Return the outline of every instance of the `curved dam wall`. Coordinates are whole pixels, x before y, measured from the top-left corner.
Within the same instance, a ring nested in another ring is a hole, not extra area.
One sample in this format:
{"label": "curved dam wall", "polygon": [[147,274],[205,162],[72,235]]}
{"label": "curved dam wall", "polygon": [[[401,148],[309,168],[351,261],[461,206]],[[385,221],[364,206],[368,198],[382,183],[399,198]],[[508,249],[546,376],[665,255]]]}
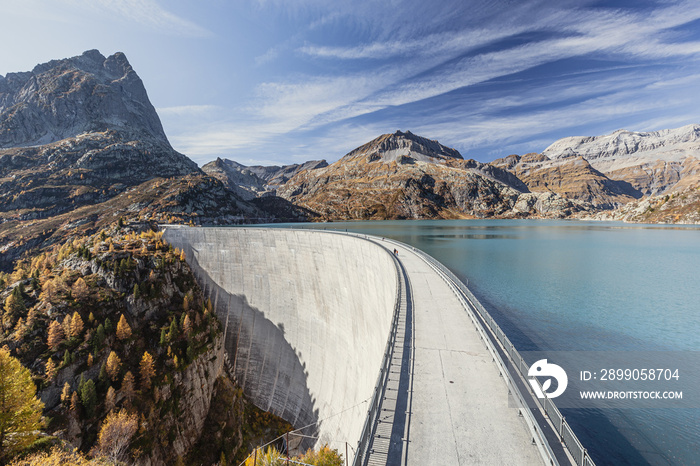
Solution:
{"label": "curved dam wall", "polygon": [[[184,250],[188,261],[205,292],[212,299],[218,316],[225,327],[225,345],[236,377],[244,392],[258,407],[282,417],[297,428],[308,426],[302,433],[317,438],[319,446],[326,443],[340,450],[346,441],[353,447],[357,445],[367,413],[369,399],[373,393],[391,326],[397,290],[397,272],[391,254],[372,242],[351,236],[313,231],[258,228],[211,228],[167,227],[164,237],[170,244]],[[307,438],[301,448],[313,446],[315,438]]]}

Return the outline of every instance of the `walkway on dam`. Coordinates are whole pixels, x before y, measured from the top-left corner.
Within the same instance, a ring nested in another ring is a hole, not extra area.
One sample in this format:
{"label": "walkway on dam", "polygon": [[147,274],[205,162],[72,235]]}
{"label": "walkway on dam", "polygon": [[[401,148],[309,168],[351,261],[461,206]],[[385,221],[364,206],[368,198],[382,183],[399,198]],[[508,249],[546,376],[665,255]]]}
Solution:
{"label": "walkway on dam", "polygon": [[406,287],[403,292],[408,308],[404,307],[405,318],[399,322],[392,363],[377,426],[370,441],[370,453],[367,464],[426,465],[430,464],[463,465],[473,464],[494,465],[516,464],[521,465],[544,464],[544,460],[533,441],[533,437],[518,409],[509,404],[508,388],[491,354],[480,337],[470,317],[447,282],[411,249],[372,237],[371,240],[391,251],[396,247]]}

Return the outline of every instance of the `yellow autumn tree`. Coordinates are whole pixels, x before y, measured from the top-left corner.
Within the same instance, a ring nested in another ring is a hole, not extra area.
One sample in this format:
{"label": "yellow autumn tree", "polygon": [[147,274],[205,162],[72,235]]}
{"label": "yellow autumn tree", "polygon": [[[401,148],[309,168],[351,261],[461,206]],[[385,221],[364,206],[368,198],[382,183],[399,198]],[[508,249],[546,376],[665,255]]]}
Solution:
{"label": "yellow autumn tree", "polygon": [[42,417],[43,403],[36,398],[36,388],[32,380],[30,371],[26,368],[15,358],[11,356],[8,348],[0,348],[0,463],[6,463],[10,457],[33,443],[36,439],[43,424]]}
{"label": "yellow autumn tree", "polygon": [[52,382],[55,377],[56,373],[56,366],[52,358],[49,358],[46,364],[45,369],[46,373],[46,377],[49,382]]}
{"label": "yellow autumn tree", "polygon": [[147,390],[151,387],[151,379],[156,375],[153,357],[146,351],[144,353],[140,362],[139,369],[141,380],[142,387]]}
{"label": "yellow autumn tree", "polygon": [[84,323],[80,315],[76,310],[72,316],[70,323],[70,337],[80,337],[84,327]]}
{"label": "yellow autumn tree", "polygon": [[118,355],[112,350],[109,355],[107,360],[106,369],[107,373],[112,381],[116,381],[118,378],[120,373],[122,362]]}
{"label": "yellow autumn tree", "polygon": [[47,344],[51,350],[56,350],[65,338],[63,327],[57,322],[59,321],[53,320],[49,327]]}
{"label": "yellow autumn tree", "polygon": [[116,335],[119,340],[123,340],[127,339],[131,337],[132,331],[124,315],[122,314],[117,325],[117,331]]}
{"label": "yellow autumn tree", "polygon": [[116,413],[110,413],[105,419],[100,429],[98,436],[97,447],[98,453],[116,462],[125,461],[128,448],[138,428],[138,419],[136,415],[128,414],[124,409]]}
{"label": "yellow autumn tree", "polygon": [[89,295],[89,290],[88,286],[83,278],[79,277],[74,283],[71,290],[73,298],[79,301],[85,301]]}

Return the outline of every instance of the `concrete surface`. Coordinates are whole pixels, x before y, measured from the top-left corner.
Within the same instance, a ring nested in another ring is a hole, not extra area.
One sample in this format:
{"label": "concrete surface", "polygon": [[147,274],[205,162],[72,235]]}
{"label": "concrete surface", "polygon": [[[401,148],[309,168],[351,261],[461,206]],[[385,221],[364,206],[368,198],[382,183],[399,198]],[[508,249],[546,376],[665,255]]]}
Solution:
{"label": "concrete surface", "polygon": [[311,429],[304,430],[305,434],[319,437],[319,445],[326,443],[344,453],[346,440],[352,448],[357,444],[366,416],[369,399],[373,393],[389,333],[396,297],[397,276],[391,255],[371,242],[350,236],[295,230],[251,228],[205,228],[167,227],[164,237],[173,246],[183,249],[200,283],[215,303],[216,311],[226,329],[226,347],[237,378],[247,396],[260,408],[283,417],[297,428],[318,423],[318,433]]}
{"label": "concrete surface", "polygon": [[398,246],[399,258],[409,278],[413,299],[414,351],[409,440],[404,455],[408,465],[442,464],[449,465],[518,465],[543,464],[543,460],[516,408],[509,407],[507,387],[485,345],[481,340],[472,322],[445,281],[419,257],[409,249]]}
{"label": "concrete surface", "polygon": [[[284,229],[202,228],[175,227],[166,229],[165,240],[183,249],[205,290],[216,302],[217,313],[226,327],[226,348],[234,364],[237,378],[256,405],[288,419],[296,428],[318,422],[319,444],[327,443],[345,453],[345,443],[356,446],[366,417],[368,399],[372,396],[391,324],[397,289],[397,274],[390,252],[396,245],[376,239],[369,240],[338,234]],[[403,316],[397,334],[390,377],[385,389],[381,421],[390,423],[375,428],[372,446],[387,453],[375,456],[369,464],[448,465],[485,464],[544,464],[518,409],[509,407],[506,385],[468,315],[444,280],[411,250],[398,246],[402,274]],[[377,439],[389,434],[391,442]]]}

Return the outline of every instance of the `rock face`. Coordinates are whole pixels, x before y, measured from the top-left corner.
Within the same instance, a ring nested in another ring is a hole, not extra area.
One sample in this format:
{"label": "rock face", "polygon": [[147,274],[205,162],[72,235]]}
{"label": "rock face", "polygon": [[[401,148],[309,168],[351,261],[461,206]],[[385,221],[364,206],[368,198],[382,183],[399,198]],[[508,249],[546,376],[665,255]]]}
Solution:
{"label": "rock face", "polygon": [[172,177],[201,172],[195,163],[172,149],[164,133],[158,117],[148,98],[142,82],[121,52],[106,58],[94,49],[72,58],[52,61],[35,67],[31,72],[9,74],[0,78],[0,207],[0,212],[17,211],[26,218],[44,218],[85,205],[104,201],[132,186],[157,177]]}
{"label": "rock face", "polygon": [[142,81],[134,71],[123,53],[117,53],[107,58],[96,50],[90,50],[79,56],[37,65],[31,72],[11,73],[4,77],[0,76],[0,148],[15,147],[46,144],[87,132],[102,132],[110,129],[124,131],[134,136],[151,137],[167,142],[162,126],[154,108],[148,98]]}
{"label": "rock face", "polygon": [[[411,133],[398,132],[383,135],[349,153],[341,159],[327,167],[299,172],[277,190],[278,195],[298,205],[316,212],[324,219],[404,219],[437,218],[506,217],[538,215],[538,194],[530,195],[527,186],[511,173],[497,166],[479,163],[473,160],[463,160],[458,151]],[[520,203],[521,209],[513,209],[523,194],[529,199]],[[581,210],[575,203],[565,202],[568,209]],[[555,204],[547,203],[549,209],[556,210]]]}
{"label": "rock face", "polygon": [[[560,139],[548,147],[542,154],[553,160],[562,161],[580,156],[589,162],[592,167],[614,180],[619,180],[629,183],[635,190],[645,195],[655,195],[678,190],[688,185],[697,183],[700,179],[697,175],[698,155],[700,151],[700,125],[688,125],[680,128],[663,130],[654,132],[634,132],[619,130],[609,135],[590,137],[571,137]],[[683,180],[683,185],[674,186]]]}
{"label": "rock face", "polygon": [[590,163],[582,157],[578,156],[559,160],[551,160],[542,154],[529,154],[521,157],[516,155],[494,161],[492,165],[506,169],[522,180],[530,191],[540,193],[554,192],[564,198],[586,202],[600,209],[611,209],[624,204],[634,199],[641,197],[641,193],[636,190],[627,182],[612,180],[592,167]]}

